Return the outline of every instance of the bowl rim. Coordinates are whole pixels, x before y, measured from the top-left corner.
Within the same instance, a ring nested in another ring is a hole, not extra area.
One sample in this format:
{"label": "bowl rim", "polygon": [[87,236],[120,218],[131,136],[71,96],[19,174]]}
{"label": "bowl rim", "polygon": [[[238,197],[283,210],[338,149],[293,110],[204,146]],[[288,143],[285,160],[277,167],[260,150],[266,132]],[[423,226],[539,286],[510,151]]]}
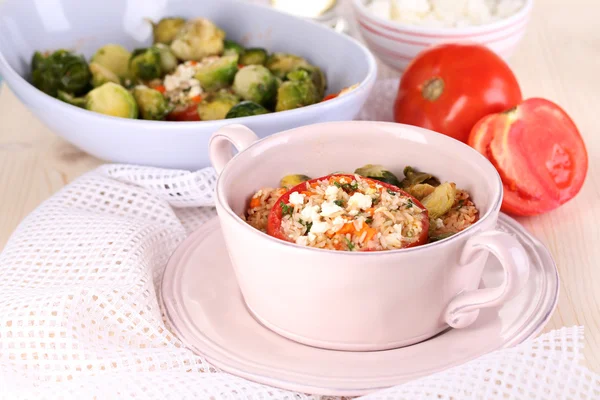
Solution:
{"label": "bowl rim", "polygon": [[526,21],[531,13],[535,0],[525,0],[522,8],[516,13],[508,17],[493,22],[480,25],[461,27],[429,27],[416,25],[384,19],[371,12],[365,5],[365,0],[351,0],[354,11],[368,19],[370,23],[374,22],[381,28],[389,30],[399,34],[412,35],[418,34],[424,38],[439,39],[439,38],[454,39],[466,39],[476,35],[483,35],[492,34]]}
{"label": "bowl rim", "polygon": [[268,122],[274,119],[300,117],[301,113],[307,110],[326,112],[331,109],[340,107],[349,102],[360,92],[366,91],[365,97],[371,89],[376,80],[378,72],[378,66],[374,56],[363,43],[348,35],[335,32],[322,24],[305,18],[300,18],[264,5],[245,2],[229,1],[233,4],[240,4],[247,7],[261,9],[265,11],[295,19],[301,20],[310,25],[315,29],[334,34],[341,35],[343,40],[354,46],[362,52],[362,58],[367,62],[367,71],[366,75],[353,90],[346,94],[326,101],[322,101],[311,105],[295,109],[239,118],[208,121],[160,121],[124,118],[106,115],[87,110],[64,102],[45,93],[33,86],[31,82],[14,70],[0,51],[0,70],[7,85],[16,93],[17,89],[13,89],[13,83],[20,86],[21,90],[32,96],[41,95],[38,99],[47,104],[55,106],[60,110],[63,106],[65,111],[69,110],[82,116],[86,115],[91,118],[90,123],[98,123],[115,121],[125,125],[138,128],[144,126],[153,129],[163,129],[168,126],[189,127],[195,127],[215,130],[228,123],[237,123],[242,124]]}
{"label": "bowl rim", "polygon": [[[426,250],[436,246],[441,246],[477,232],[483,223],[499,213],[503,197],[503,185],[500,175],[488,159],[471,147],[457,140],[430,130],[410,125],[391,122],[375,121],[355,121],[341,121],[317,123],[283,131],[256,141],[242,151],[237,153],[225,166],[218,177],[216,185],[216,205],[221,207],[235,222],[251,234],[256,235],[270,241],[274,246],[289,246],[292,250],[301,251],[318,252],[323,254],[359,257],[372,257],[386,255],[402,254]],[[418,246],[398,249],[367,252],[369,251],[339,251],[303,246],[273,237],[251,226],[232,210],[229,203],[225,201],[225,193],[220,183],[229,171],[233,161],[241,155],[260,145],[265,141],[274,140],[279,136],[290,135],[299,130],[306,129],[314,129],[344,124],[391,127],[397,129],[398,126],[408,130],[426,135],[436,135],[450,147],[456,146],[472,153],[474,157],[486,164],[489,164],[489,169],[495,180],[497,196],[491,202],[490,207],[485,214],[469,227],[451,236],[435,242],[431,242]]]}

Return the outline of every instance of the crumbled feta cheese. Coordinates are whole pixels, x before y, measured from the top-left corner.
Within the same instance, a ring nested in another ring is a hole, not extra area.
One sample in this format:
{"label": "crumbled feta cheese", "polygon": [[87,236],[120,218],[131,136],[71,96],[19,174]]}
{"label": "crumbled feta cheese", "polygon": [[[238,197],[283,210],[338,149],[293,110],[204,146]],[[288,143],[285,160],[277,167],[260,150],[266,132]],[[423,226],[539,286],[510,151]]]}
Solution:
{"label": "crumbled feta cheese", "polygon": [[330,227],[329,223],[325,222],[313,222],[310,233],[318,234],[319,233],[325,233]]}
{"label": "crumbled feta cheese", "polygon": [[441,218],[437,218],[435,221],[436,225],[436,228],[440,229],[441,228],[444,226],[443,222]]}
{"label": "crumbled feta cheese", "polygon": [[332,202],[323,202],[321,206],[321,212],[320,214],[325,217],[329,217],[336,213],[337,213],[344,210],[343,208]]}
{"label": "crumbled feta cheese", "polygon": [[402,236],[399,232],[394,232],[387,235],[385,235],[385,242],[386,240],[388,246],[401,246]]}
{"label": "crumbled feta cheese", "polygon": [[351,216],[355,216],[358,215],[359,211],[355,209],[353,210],[351,210],[347,213]]}
{"label": "crumbled feta cheese", "polygon": [[309,241],[312,242],[314,242],[316,239],[316,235],[314,233],[310,232],[309,232],[307,236]]}
{"label": "crumbled feta cheese", "polygon": [[290,203],[294,205],[302,205],[304,202],[305,194],[297,192],[293,192],[290,194],[289,201]]}
{"label": "crumbled feta cheese", "polygon": [[370,208],[372,204],[372,199],[370,196],[362,194],[363,193],[356,192],[349,198],[348,202],[348,206],[352,208],[357,208],[365,210],[366,209]]}
{"label": "crumbled feta cheese", "polygon": [[320,206],[316,205],[312,206],[306,206],[301,212],[301,216],[305,221],[318,222],[319,222],[321,218],[319,214]]}
{"label": "crumbled feta cheese", "polygon": [[338,216],[334,218],[332,222],[334,226],[334,228],[343,226],[346,222],[347,221],[343,218],[344,217]]}
{"label": "crumbled feta cheese", "polygon": [[332,186],[328,186],[325,192],[325,194],[328,200],[330,201],[334,201],[337,197],[339,190],[339,188],[333,185]]}
{"label": "crumbled feta cheese", "polygon": [[307,246],[308,244],[308,237],[304,236],[299,236],[296,240],[296,244],[303,246]]}

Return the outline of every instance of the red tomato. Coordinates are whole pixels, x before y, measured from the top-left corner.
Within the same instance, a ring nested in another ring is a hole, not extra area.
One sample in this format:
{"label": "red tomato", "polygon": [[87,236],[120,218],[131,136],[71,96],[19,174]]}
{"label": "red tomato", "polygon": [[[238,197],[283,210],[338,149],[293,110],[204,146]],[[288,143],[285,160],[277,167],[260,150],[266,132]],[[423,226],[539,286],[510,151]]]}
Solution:
{"label": "red tomato", "polygon": [[422,52],[412,61],[402,76],[394,108],[394,118],[396,122],[419,126],[450,136],[465,143],[472,127],[479,119],[491,113],[500,112],[517,105],[522,101],[520,88],[514,75],[507,64],[497,55],[486,47],[474,44],[443,44]]}
{"label": "red tomato", "polygon": [[330,94],[324,97],[322,101],[325,101],[330,100],[337,97],[340,94],[338,93],[332,93],[334,94]]}
{"label": "red tomato", "polygon": [[576,126],[567,114],[557,105],[545,99],[533,98],[525,101],[518,106],[505,112],[490,115],[483,118],[473,127],[468,144],[486,156],[494,165],[501,175],[504,188],[503,211],[515,215],[527,216],[541,214],[552,210],[574,197],[580,190],[584,182],[588,167],[588,157],[584,142]]}
{"label": "red tomato", "polygon": [[[333,178],[345,178],[351,181],[355,179],[354,175],[335,174],[314,179],[302,183],[294,187],[280,197],[269,213],[268,219],[267,232],[269,235],[285,241],[291,241],[281,230],[281,226],[283,215],[282,204],[288,204],[291,193],[307,191],[310,187],[310,184],[324,180],[330,180]],[[379,181],[363,177],[364,180],[373,184],[378,184],[387,189],[410,198],[415,205],[424,210],[425,216],[423,220],[423,229],[418,241],[417,241],[405,247],[413,247],[427,243],[428,239],[429,220],[426,208],[416,198],[405,192],[396,186]]]}
{"label": "red tomato", "polygon": [[198,105],[196,104],[192,104],[187,106],[179,106],[177,107],[167,115],[166,119],[170,121],[201,121],[197,111]]}

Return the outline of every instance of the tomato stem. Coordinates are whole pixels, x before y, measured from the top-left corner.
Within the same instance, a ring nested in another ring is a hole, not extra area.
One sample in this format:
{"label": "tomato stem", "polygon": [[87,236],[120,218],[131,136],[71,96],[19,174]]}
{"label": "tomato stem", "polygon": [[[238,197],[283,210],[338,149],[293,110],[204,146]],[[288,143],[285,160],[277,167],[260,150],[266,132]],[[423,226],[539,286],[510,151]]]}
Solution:
{"label": "tomato stem", "polygon": [[434,77],[427,81],[424,85],[422,89],[422,96],[426,99],[430,101],[436,101],[440,97],[444,90],[445,85],[443,79],[439,77]]}

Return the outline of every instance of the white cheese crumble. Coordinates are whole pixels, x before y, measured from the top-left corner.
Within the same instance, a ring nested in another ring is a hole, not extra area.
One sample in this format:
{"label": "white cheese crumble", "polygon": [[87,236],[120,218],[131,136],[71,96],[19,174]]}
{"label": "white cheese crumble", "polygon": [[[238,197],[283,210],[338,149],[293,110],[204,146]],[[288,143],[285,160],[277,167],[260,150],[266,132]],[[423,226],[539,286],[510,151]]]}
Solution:
{"label": "white cheese crumble", "polygon": [[348,202],[348,206],[352,208],[357,208],[365,210],[366,209],[370,208],[372,204],[372,199],[370,196],[357,192],[356,192],[349,198]]}
{"label": "white cheese crumble", "polygon": [[338,216],[334,218],[332,222],[334,226],[334,228],[343,226],[346,222],[346,221],[343,217],[339,216]]}
{"label": "white cheese crumble", "polygon": [[339,193],[339,188],[333,185],[332,186],[328,186],[326,190],[325,189],[325,194],[327,198],[329,201],[333,201],[337,199],[338,191]]}
{"label": "white cheese crumble", "polygon": [[321,212],[320,214],[325,217],[329,217],[336,213],[337,213],[343,210],[343,208],[332,202],[327,201],[329,202],[326,202],[322,203],[321,208]]}
{"label": "white cheese crumble", "polygon": [[301,212],[301,216],[305,221],[314,222],[319,222],[321,218],[319,214],[320,206],[316,205],[312,206],[306,206]]}
{"label": "white cheese crumble", "polygon": [[525,0],[373,0],[368,7],[371,12],[380,18],[387,19],[404,23],[432,27],[461,27],[488,24],[508,17],[515,14],[524,7]]}
{"label": "white cheese crumble", "polygon": [[289,200],[291,204],[296,205],[302,205],[304,202],[305,194],[297,192],[292,192],[290,195]]}
{"label": "white cheese crumble", "polygon": [[203,90],[198,80],[194,78],[195,75],[199,68],[211,63],[219,59],[219,57],[207,57],[199,63],[194,61],[189,61],[179,65],[173,73],[165,76],[163,83],[165,90],[164,96],[168,98],[173,105],[187,103],[189,100],[202,94]]}
{"label": "white cheese crumble", "polygon": [[307,246],[308,244],[308,237],[306,236],[299,236],[296,240],[296,244],[303,246]]}
{"label": "white cheese crumble", "polygon": [[318,234],[321,233],[325,233],[330,227],[329,223],[325,222],[313,222],[310,233]]}

